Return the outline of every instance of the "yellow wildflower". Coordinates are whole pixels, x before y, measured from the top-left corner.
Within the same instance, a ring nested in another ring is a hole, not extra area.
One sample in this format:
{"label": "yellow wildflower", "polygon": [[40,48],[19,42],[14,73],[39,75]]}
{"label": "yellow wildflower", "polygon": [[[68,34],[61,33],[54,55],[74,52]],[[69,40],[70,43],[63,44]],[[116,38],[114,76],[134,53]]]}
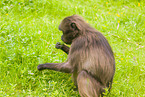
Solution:
{"label": "yellow wildflower", "polygon": [[8,15],[8,14],[9,13],[5,14]]}
{"label": "yellow wildflower", "polygon": [[117,81],[114,81],[114,83],[117,83]]}
{"label": "yellow wildflower", "polygon": [[42,90],[47,91],[46,87],[45,89]]}
{"label": "yellow wildflower", "polygon": [[97,10],[100,11],[100,9]]}
{"label": "yellow wildflower", "polygon": [[120,23],[120,21],[117,22]]}
{"label": "yellow wildflower", "polygon": [[123,14],[123,12],[120,13]]}
{"label": "yellow wildflower", "polygon": [[121,16],[119,14],[115,14],[119,17]]}
{"label": "yellow wildflower", "polygon": [[138,3],[139,8],[140,7],[140,3]]}
{"label": "yellow wildflower", "polygon": [[123,60],[123,58],[120,59]]}
{"label": "yellow wildflower", "polygon": [[105,3],[108,4],[108,2]]}
{"label": "yellow wildflower", "polygon": [[97,19],[97,16],[94,18]]}
{"label": "yellow wildflower", "polygon": [[110,12],[107,13],[110,14]]}

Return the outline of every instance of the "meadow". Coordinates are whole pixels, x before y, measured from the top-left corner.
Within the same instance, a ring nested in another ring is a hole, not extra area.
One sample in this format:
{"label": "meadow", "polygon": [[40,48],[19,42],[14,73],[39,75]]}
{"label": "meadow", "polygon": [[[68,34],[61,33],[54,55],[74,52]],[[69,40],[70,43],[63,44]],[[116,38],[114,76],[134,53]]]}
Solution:
{"label": "meadow", "polygon": [[114,52],[116,63],[116,70],[114,78],[113,83],[112,89],[108,97],[145,97],[145,0],[77,0],[12,0],[1,0],[0,3],[0,97],[66,97],[80,97],[78,91],[74,91],[75,86],[72,82],[71,75],[69,74],[57,72],[49,70],[39,71],[37,69],[37,65],[41,63],[53,62],[57,63],[59,62],[63,62],[67,59],[67,55],[63,52],[55,48],[55,44],[58,42],[61,42],[61,38],[62,32],[58,30],[58,26],[63,18],[70,15],[77,14],[83,17],[91,26],[95,28],[103,34],[108,40]]}

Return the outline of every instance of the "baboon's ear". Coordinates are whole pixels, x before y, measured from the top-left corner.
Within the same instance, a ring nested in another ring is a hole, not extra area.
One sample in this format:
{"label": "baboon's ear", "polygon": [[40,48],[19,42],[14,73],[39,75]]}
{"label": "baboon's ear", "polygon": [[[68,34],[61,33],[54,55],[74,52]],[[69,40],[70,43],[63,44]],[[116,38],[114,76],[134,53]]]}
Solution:
{"label": "baboon's ear", "polygon": [[71,22],[71,26],[74,30],[78,30],[79,28],[77,24],[73,22],[72,24]]}
{"label": "baboon's ear", "polygon": [[75,22],[71,23],[71,27],[74,29],[76,29],[77,28],[75,23],[73,23]]}

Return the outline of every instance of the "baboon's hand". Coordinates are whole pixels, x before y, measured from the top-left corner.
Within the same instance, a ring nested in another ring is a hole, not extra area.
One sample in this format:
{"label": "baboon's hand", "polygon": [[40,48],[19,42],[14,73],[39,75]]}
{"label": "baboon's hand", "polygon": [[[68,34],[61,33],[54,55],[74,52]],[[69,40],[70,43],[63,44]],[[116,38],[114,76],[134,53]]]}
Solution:
{"label": "baboon's hand", "polygon": [[45,67],[43,64],[39,64],[37,67],[38,70],[42,70],[46,68]]}
{"label": "baboon's hand", "polygon": [[63,46],[64,45],[59,42],[57,42],[55,46],[57,49],[61,49]]}

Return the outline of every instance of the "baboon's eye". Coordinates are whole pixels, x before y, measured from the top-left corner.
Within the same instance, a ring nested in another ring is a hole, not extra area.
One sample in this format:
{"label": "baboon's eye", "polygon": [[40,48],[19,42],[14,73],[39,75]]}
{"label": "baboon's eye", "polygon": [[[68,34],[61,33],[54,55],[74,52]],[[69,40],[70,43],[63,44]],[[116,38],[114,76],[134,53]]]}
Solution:
{"label": "baboon's eye", "polygon": [[70,31],[66,31],[65,34],[68,34],[69,32]]}

